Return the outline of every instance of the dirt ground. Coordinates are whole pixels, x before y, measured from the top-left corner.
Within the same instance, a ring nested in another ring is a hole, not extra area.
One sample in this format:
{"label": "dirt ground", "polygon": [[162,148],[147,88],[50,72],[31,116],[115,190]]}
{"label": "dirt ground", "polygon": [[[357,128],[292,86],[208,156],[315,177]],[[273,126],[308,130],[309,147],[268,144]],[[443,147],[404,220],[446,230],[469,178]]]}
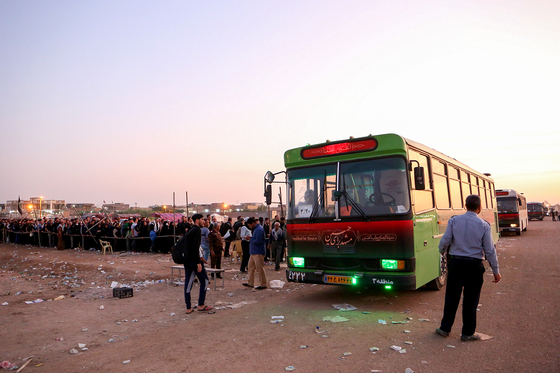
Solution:
{"label": "dirt ground", "polygon": [[[488,270],[481,298],[478,331],[493,336],[491,340],[480,342],[461,342],[459,338],[461,320],[460,311],[451,337],[443,338],[434,334],[442,313],[444,292],[423,290],[403,292],[389,292],[349,287],[286,283],[282,289],[253,290],[243,287],[238,263],[226,262],[225,288],[215,291],[213,282],[207,294],[207,303],[217,308],[214,313],[197,312],[186,316],[182,287],[171,284],[170,255],[117,253],[110,255],[78,250],[65,250],[0,244],[0,358],[21,366],[31,357],[23,372],[237,372],[283,372],[292,365],[295,372],[404,372],[408,368],[415,372],[560,372],[560,334],[558,289],[560,284],[560,222],[530,222],[529,231],[520,236],[503,236],[499,243],[498,249],[503,281],[498,285],[491,283],[491,276]],[[120,299],[112,297],[111,281],[131,285],[135,292],[132,298]],[[268,280],[285,280],[285,271],[275,272],[272,266],[266,266]],[[331,305],[345,303],[358,308],[353,311],[338,311]],[[322,320],[326,316],[348,318],[346,322],[335,323]],[[284,316],[283,322],[271,323],[271,316]],[[396,352],[390,346],[400,346],[406,353]],[[86,351],[78,347],[79,343],[85,344]],[[197,288],[192,297],[197,300]]]}

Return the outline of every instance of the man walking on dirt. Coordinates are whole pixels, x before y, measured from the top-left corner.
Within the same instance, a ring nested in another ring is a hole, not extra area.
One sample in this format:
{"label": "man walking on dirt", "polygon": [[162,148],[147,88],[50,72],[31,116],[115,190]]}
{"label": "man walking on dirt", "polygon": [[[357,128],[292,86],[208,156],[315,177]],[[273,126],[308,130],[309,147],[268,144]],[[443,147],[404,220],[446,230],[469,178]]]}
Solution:
{"label": "man walking on dirt", "polygon": [[255,287],[255,289],[260,290],[266,289],[268,284],[264,266],[264,258],[266,253],[265,248],[265,234],[263,228],[255,218],[252,217],[247,220],[247,225],[249,229],[253,230],[252,236],[247,236],[246,239],[250,239],[250,256],[248,266],[248,283],[242,283],[242,285],[249,287],[254,287],[255,272],[259,275],[260,281],[260,285]]}
{"label": "man walking on dirt", "polygon": [[185,286],[184,291],[185,295],[186,313],[190,315],[193,311],[191,304],[191,292],[194,282],[195,276],[198,278],[200,287],[197,311],[208,311],[213,309],[211,307],[204,305],[205,301],[206,291],[209,282],[207,274],[202,263],[199,249],[201,241],[201,231],[200,227],[204,225],[203,215],[199,214],[195,214],[192,218],[194,223],[193,227],[186,232],[187,250],[184,267],[185,271]]}
{"label": "man walking on dirt", "polygon": [[448,273],[445,298],[444,312],[440,328],[436,328],[436,333],[444,337],[448,337],[454,322],[457,309],[463,292],[463,325],[461,337],[461,341],[475,341],[480,339],[479,335],[475,334],[476,326],[476,316],[485,269],[482,261],[485,256],[491,267],[494,275],[494,282],[498,283],[501,279],[495,247],[492,238],[490,224],[477,216],[481,210],[481,198],[477,195],[471,195],[466,198],[467,213],[452,217],[442,238],[439,245],[439,251],[443,256],[448,251]]}

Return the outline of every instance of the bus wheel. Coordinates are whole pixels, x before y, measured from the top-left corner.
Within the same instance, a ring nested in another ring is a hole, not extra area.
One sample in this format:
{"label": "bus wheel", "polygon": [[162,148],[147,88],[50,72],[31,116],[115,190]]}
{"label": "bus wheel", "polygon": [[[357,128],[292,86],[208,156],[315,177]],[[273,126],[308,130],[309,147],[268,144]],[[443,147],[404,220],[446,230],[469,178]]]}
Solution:
{"label": "bus wheel", "polygon": [[517,229],[519,230],[516,230],[516,235],[520,236],[521,234],[521,229]]}
{"label": "bus wheel", "polygon": [[432,290],[440,290],[445,286],[447,275],[447,256],[445,255],[441,255],[440,258],[440,265],[441,275],[427,284],[427,287]]}

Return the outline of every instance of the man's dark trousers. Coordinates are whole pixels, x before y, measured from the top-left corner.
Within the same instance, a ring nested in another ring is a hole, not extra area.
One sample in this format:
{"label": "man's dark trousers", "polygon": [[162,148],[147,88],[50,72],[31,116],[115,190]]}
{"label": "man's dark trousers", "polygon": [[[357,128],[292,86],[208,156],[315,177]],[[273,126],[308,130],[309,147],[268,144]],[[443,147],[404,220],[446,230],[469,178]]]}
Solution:
{"label": "man's dark trousers", "polygon": [[203,265],[201,272],[198,272],[196,266],[184,264],[185,274],[184,297],[185,299],[186,309],[192,309],[191,300],[191,291],[193,287],[194,283],[195,277],[198,278],[200,288],[199,290],[198,305],[201,306],[205,304],[206,289],[209,283],[207,274]]}
{"label": "man's dark trousers", "polygon": [[440,329],[446,332],[450,332],[453,325],[457,309],[463,292],[463,308],[462,312],[463,322],[462,335],[466,336],[470,336],[474,334],[476,330],[476,321],[477,311],[483,280],[483,275],[485,270],[481,259],[463,258],[455,256],[449,256],[448,265],[448,274],[446,288],[444,313]]}
{"label": "man's dark trousers", "polygon": [[242,243],[242,260],[240,268],[241,273],[242,272],[246,272],[249,260],[250,254],[250,242],[245,240],[242,240],[241,245]]}

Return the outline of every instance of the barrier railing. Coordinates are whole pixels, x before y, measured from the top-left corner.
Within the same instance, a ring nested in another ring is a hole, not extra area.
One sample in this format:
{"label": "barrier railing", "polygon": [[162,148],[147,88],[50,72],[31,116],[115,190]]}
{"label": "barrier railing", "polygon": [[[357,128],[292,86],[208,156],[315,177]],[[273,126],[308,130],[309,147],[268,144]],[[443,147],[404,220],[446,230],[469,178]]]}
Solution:
{"label": "barrier railing", "polygon": [[[101,235],[97,236],[86,234],[62,234],[65,249],[81,248],[85,250],[95,249],[98,250],[102,248],[98,240],[102,240],[110,242],[114,251],[127,251],[150,252],[152,249],[152,242],[150,237],[110,237]],[[55,232],[36,231],[26,232],[16,232],[3,228],[1,231],[1,242],[42,247],[57,247],[58,241],[58,234]],[[153,245],[153,251],[158,252],[168,253],[174,244],[174,236],[157,236]]]}

